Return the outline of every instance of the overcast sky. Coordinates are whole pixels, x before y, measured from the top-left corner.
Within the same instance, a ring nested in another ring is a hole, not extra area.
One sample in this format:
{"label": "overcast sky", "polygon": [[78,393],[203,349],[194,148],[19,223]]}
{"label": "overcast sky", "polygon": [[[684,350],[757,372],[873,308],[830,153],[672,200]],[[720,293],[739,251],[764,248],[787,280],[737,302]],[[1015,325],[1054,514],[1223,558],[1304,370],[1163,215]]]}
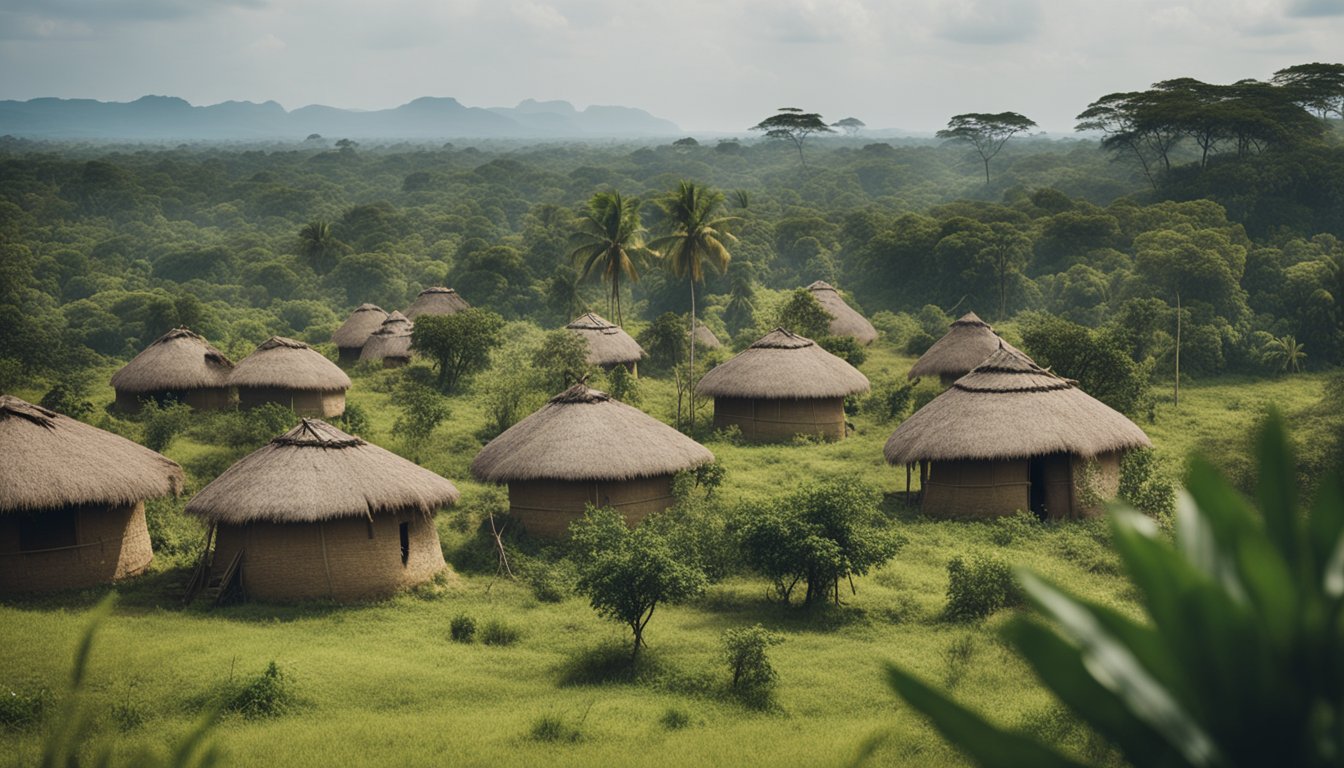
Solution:
{"label": "overcast sky", "polygon": [[743,130],[782,106],[800,106],[834,120],[853,114],[872,126],[935,131],[955,112],[1019,111],[1052,132],[1068,132],[1087,103],[1108,92],[1142,89],[1156,80],[1188,75],[1214,83],[1261,77],[1295,63],[1344,60],[1344,0],[798,0],[66,0],[0,0],[0,100],[52,96],[127,101],[146,94],[177,95],[197,105],[230,100],[277,101],[289,109],[315,103],[358,109],[390,108],[420,96],[451,96],[470,106],[511,106],[525,98],[566,99],[578,106],[616,104],[643,108],[689,131]]}

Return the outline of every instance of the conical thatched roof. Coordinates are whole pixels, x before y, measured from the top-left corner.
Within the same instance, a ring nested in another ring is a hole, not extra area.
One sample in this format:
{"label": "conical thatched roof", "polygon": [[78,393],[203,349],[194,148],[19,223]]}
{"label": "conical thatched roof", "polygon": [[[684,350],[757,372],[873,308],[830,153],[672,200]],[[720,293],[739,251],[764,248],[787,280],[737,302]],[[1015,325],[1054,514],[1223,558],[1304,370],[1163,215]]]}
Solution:
{"label": "conical thatched roof", "polygon": [[376,331],[388,317],[388,313],[374,304],[366,303],[359,306],[337,330],[332,334],[332,341],[337,347],[351,349],[362,347],[372,333]]}
{"label": "conical thatched roof", "polygon": [[0,513],[45,509],[84,504],[122,505],[180,492],[183,480],[182,469],[174,462],[131,441],[12,396],[0,395]]}
{"label": "conical thatched roof", "polygon": [[913,379],[928,376],[942,376],[961,377],[968,373],[999,349],[1001,345],[1015,352],[1022,353],[996,335],[990,325],[982,320],[973,312],[968,312],[950,325],[950,331],[933,344],[919,359],[908,373],[908,378]]}
{"label": "conical thatched roof", "polygon": [[829,325],[829,333],[834,336],[850,336],[863,345],[871,344],[878,336],[877,330],[865,317],[849,306],[834,287],[823,281],[817,281],[806,287],[809,292],[833,318]]}
{"label": "conical thatched roof", "polygon": [[715,457],[707,448],[640,410],[613,399],[607,394],[577,383],[494,439],[481,450],[471,465],[472,474],[483,481],[502,483],[527,480],[620,481],[671,474],[713,461]]}
{"label": "conical thatched roof", "polygon": [[706,373],[699,383],[696,391],[702,395],[744,398],[779,399],[806,399],[842,397],[869,390],[869,380],[846,361],[828,352],[811,340],[777,327],[736,356]]}
{"label": "conical thatched roof", "polygon": [[438,287],[431,287],[422,291],[404,313],[407,318],[413,320],[418,316],[423,314],[444,315],[453,314],[471,306],[452,288]]}
{"label": "conical thatched roof", "polygon": [[694,342],[707,349],[720,349],[723,345],[715,334],[702,322],[697,322],[694,337]]}
{"label": "conical thatched roof", "polygon": [[576,333],[588,343],[588,351],[587,362],[591,365],[606,366],[636,362],[645,356],[645,352],[635,339],[618,326],[614,325],[595,313],[589,312],[569,323],[566,328]]}
{"label": "conical thatched roof", "polygon": [[306,344],[287,338],[275,336],[260,344],[255,351],[236,365],[230,377],[230,385],[241,387],[271,387],[307,391],[329,391],[349,389],[352,381],[337,365]]}
{"label": "conical thatched roof", "polygon": [[227,387],[233,363],[201,336],[182,326],[167,332],[153,342],[112,376],[111,385],[118,391],[140,393]]}
{"label": "conical thatched roof", "polygon": [[360,362],[369,361],[381,361],[386,358],[409,358],[413,327],[413,323],[395,309],[384,321],[376,332],[370,335],[364,345],[359,358]]}
{"label": "conical thatched roof", "polygon": [[427,515],[438,509],[456,503],[461,495],[452,482],[386,450],[366,442],[317,419],[304,419],[293,429],[235,463],[193,497],[185,511],[215,523],[240,524],[253,521],[308,522],[372,515],[415,508]]}
{"label": "conical thatched roof", "polygon": [[1129,419],[1077,388],[1073,383],[1045,370],[1006,345],[897,427],[883,448],[887,461],[895,465],[925,460],[1010,459],[1064,452],[1089,457],[1102,453],[1152,445],[1145,433]]}

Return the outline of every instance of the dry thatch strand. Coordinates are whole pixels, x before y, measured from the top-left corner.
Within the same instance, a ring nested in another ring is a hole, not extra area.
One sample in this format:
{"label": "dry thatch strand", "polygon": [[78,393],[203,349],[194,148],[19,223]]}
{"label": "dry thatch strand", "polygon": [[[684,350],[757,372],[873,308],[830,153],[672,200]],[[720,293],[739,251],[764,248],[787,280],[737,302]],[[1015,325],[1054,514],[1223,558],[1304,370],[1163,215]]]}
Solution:
{"label": "dry thatch strand", "polygon": [[714,461],[714,456],[708,449],[669,426],[635,408],[613,399],[607,394],[576,383],[487,444],[474,459],[470,471],[480,480],[498,483],[532,480],[620,481],[671,474]]}
{"label": "dry thatch strand", "polygon": [[829,334],[835,336],[850,336],[861,344],[868,345],[878,338],[878,333],[874,326],[862,315],[848,305],[835,288],[826,282],[818,280],[806,288],[832,318],[829,327]]}
{"label": "dry thatch strand", "polygon": [[723,345],[711,329],[702,322],[697,322],[693,339],[695,343],[706,349],[721,349]]}
{"label": "dry thatch strand", "polygon": [[413,323],[399,312],[394,310],[374,333],[369,336],[359,356],[361,362],[369,361],[380,362],[388,359],[408,361],[411,355],[411,343]]}
{"label": "dry thatch strand", "polygon": [[995,334],[991,326],[983,321],[973,312],[968,312],[950,325],[950,331],[933,344],[919,359],[907,374],[910,379],[933,376],[955,379],[965,375],[993,354],[1002,346],[1025,357],[1021,352]]}
{"label": "dry thatch strand", "polygon": [[440,315],[454,314],[471,306],[453,289],[444,287],[431,287],[422,291],[404,313],[405,317],[413,320],[418,316],[423,314]]}
{"label": "dry thatch strand", "polygon": [[355,349],[363,346],[371,334],[377,331],[382,324],[388,317],[388,313],[381,308],[371,303],[364,303],[354,310],[348,318],[332,335],[332,343],[339,348]]}
{"label": "dry thatch strand", "polygon": [[235,366],[229,380],[230,385],[238,387],[273,388],[302,391],[333,391],[349,389],[352,381],[337,365],[306,344],[287,338],[275,336],[260,344],[255,351]]}
{"label": "dry thatch strand", "polygon": [[1073,383],[1043,369],[1006,345],[906,420],[892,433],[883,450],[888,463],[899,465],[920,461],[981,460],[1024,458],[1066,452],[1087,458],[1110,452],[1152,446],[1146,434],[1128,418],[1078,389]]}
{"label": "dry thatch strand", "polygon": [[117,435],[86,424],[12,396],[0,395],[0,513],[94,504],[109,505],[131,505],[146,499],[180,493],[184,476],[179,465],[161,455]]}
{"label": "dry thatch strand", "polygon": [[565,327],[583,338],[588,346],[587,362],[591,365],[608,366],[636,363],[645,356],[645,352],[635,340],[621,328],[609,322],[595,313],[589,312],[570,323]]}
{"label": "dry thatch strand", "polygon": [[195,495],[185,510],[212,523],[239,524],[257,521],[282,522],[312,522],[416,510],[428,516],[441,507],[455,504],[461,495],[451,481],[385,450],[316,419],[304,419],[296,427],[240,460]]}
{"label": "dry thatch strand", "polygon": [[864,375],[844,360],[826,351],[809,339],[792,333],[782,328],[776,328],[736,356],[711,370],[702,377],[697,388],[699,394],[717,397],[773,399],[799,399],[840,398],[869,390],[871,384]]}
{"label": "dry thatch strand", "polygon": [[184,327],[178,327],[164,334],[153,342],[113,375],[110,383],[117,391],[137,394],[154,392],[220,388],[229,386],[228,379],[234,363],[201,336]]}

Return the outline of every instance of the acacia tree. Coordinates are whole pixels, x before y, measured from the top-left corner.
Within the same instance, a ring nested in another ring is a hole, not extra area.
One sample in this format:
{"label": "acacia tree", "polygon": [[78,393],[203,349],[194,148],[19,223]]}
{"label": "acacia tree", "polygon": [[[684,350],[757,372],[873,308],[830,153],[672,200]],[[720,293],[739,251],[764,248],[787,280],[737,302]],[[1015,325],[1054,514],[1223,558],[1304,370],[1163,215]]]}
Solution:
{"label": "acacia tree", "polygon": [[831,124],[831,127],[843,129],[847,135],[852,136],[856,135],[856,133],[867,125],[860,119],[853,117],[847,117]]}
{"label": "acacia tree", "polygon": [[597,193],[590,200],[585,211],[575,222],[576,229],[571,241],[574,247],[569,258],[579,267],[582,278],[598,276],[609,285],[608,314],[611,315],[613,307],[618,325],[622,324],[620,289],[622,276],[637,283],[639,262],[651,254],[644,241],[645,231],[641,223],[639,214],[641,203],[637,198],[627,198],[614,191]]}
{"label": "acacia tree", "polygon": [[485,368],[489,363],[491,351],[502,343],[503,317],[491,311],[473,307],[448,315],[422,315],[416,318],[412,332],[411,348],[434,360],[438,373],[438,386],[445,391],[454,391],[463,379]]}
{"label": "acacia tree", "polygon": [[1271,79],[1272,83],[1289,91],[1293,100],[1304,108],[1314,112],[1323,122],[1332,114],[1344,118],[1344,63],[1314,63],[1295,65],[1275,72]]}
{"label": "acacia tree", "polygon": [[947,128],[937,132],[936,137],[940,139],[962,141],[971,144],[983,161],[987,185],[990,179],[989,165],[991,159],[999,153],[1009,138],[1036,126],[1035,122],[1018,113],[1012,112],[996,113],[968,113],[956,115],[949,120]]}
{"label": "acacia tree", "polygon": [[827,125],[818,113],[807,113],[797,107],[783,107],[778,109],[776,114],[762,121],[750,129],[764,132],[765,137],[769,139],[786,140],[793,143],[798,152],[801,164],[806,165],[803,150],[804,141],[813,134],[834,133],[833,129]]}
{"label": "acacia tree", "polygon": [[1170,153],[1183,136],[1175,120],[1176,110],[1171,108],[1174,100],[1160,91],[1112,93],[1102,97],[1077,116],[1076,131],[1102,131],[1101,147],[1118,155],[1133,155],[1151,185],[1157,190],[1157,163],[1161,165],[1161,171],[1171,171]]}

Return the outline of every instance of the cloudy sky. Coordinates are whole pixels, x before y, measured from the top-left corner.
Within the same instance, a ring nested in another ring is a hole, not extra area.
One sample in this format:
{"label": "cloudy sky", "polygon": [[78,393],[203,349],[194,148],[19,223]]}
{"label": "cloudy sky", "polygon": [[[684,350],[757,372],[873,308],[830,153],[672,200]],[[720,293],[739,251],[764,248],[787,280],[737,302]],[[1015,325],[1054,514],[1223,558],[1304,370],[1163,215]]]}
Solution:
{"label": "cloudy sky", "polygon": [[1020,111],[1054,133],[1070,131],[1074,116],[1100,95],[1183,75],[1218,83],[1267,76],[1294,63],[1344,60],[1344,0],[482,0],[0,0],[0,100],[53,96],[125,101],[147,94],[178,95],[197,105],[229,100],[275,100],[290,109],[314,103],[361,109],[391,108],[419,96],[453,96],[469,106],[511,106],[524,98],[567,99],[576,105],[613,104],[641,107],[691,130],[742,130],[785,104],[805,107],[833,120],[853,114],[873,126],[932,132],[956,112]]}

